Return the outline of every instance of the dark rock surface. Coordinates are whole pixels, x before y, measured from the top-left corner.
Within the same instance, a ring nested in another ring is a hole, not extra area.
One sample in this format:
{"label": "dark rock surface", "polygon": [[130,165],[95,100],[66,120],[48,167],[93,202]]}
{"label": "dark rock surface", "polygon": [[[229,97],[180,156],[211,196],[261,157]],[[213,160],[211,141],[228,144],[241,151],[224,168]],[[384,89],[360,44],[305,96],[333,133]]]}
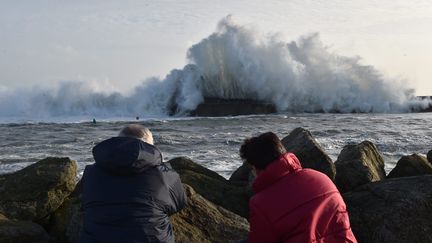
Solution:
{"label": "dark rock surface", "polygon": [[[184,184],[188,197],[188,207],[184,209],[179,213],[171,216],[176,240],[176,242],[235,242],[247,236],[248,228],[248,224],[246,219],[223,208],[211,202],[199,194],[190,186]],[[208,197],[219,201],[223,200],[222,196],[232,193],[224,203],[227,204],[237,197],[241,197],[241,193],[233,194],[244,190],[243,188],[229,185],[227,180],[215,172],[207,169],[195,163],[189,159],[183,158],[176,158],[170,161],[171,165],[180,175],[183,183],[188,182],[192,183],[197,188],[205,193]],[[76,188],[72,194],[68,197],[60,208],[52,215],[49,230],[50,235],[56,242],[75,243],[79,243],[79,236],[83,223],[83,214],[80,209],[81,191],[81,183],[78,183]],[[243,202],[241,210],[247,210],[247,202]]]}
{"label": "dark rock surface", "polygon": [[235,242],[247,238],[247,234],[249,229],[249,225],[246,219],[239,216],[227,210],[208,201],[197,193],[189,185],[184,185],[188,198],[188,207],[176,214],[171,216],[176,242],[182,242],[186,243],[193,242]]}
{"label": "dark rock surface", "polygon": [[83,226],[83,213],[81,209],[81,201],[82,185],[82,181],[79,181],[75,188],[73,192],[69,197],[65,199],[63,203],[55,213],[51,216],[49,225],[47,228],[53,242],[57,242],[70,243],[79,243],[80,232]]}
{"label": "dark rock surface", "polygon": [[[170,217],[173,226],[176,242],[235,242],[246,237],[248,230],[248,223],[246,219],[210,202],[197,193],[189,186],[185,184],[184,185],[188,198],[188,207]],[[79,235],[83,225],[83,214],[80,210],[80,199],[81,189],[78,183],[77,188],[59,209],[53,215],[49,232],[54,242],[75,243],[79,243]]]}
{"label": "dark rock surface", "polygon": [[5,216],[0,214],[0,242],[3,243],[45,243],[49,242],[49,237],[43,227],[37,224],[30,221],[24,221],[8,220]]}
{"label": "dark rock surface", "polygon": [[432,166],[430,162],[423,156],[416,154],[415,154],[407,156],[403,156],[397,163],[396,167],[388,174],[388,178],[403,177],[408,176],[412,176],[428,174],[432,174]]}
{"label": "dark rock surface", "polygon": [[194,190],[208,200],[229,210],[243,217],[247,217],[248,213],[248,202],[252,193],[249,188],[235,183],[231,183],[217,173],[197,164],[188,158],[184,157],[179,157],[168,161],[179,174],[183,183],[190,185]]}
{"label": "dark rock surface", "polygon": [[76,162],[66,158],[47,158],[14,173],[0,176],[3,179],[0,179],[0,212],[10,219],[27,220],[38,222],[42,222],[62,204],[64,199],[72,192],[75,186],[75,181],[77,170]]}
{"label": "dark rock surface", "polygon": [[332,161],[330,157],[325,153],[321,147],[308,130],[299,127],[293,130],[289,135],[282,139],[282,142],[288,152],[294,153],[299,159],[301,163],[304,168],[309,168],[314,169],[323,173],[329,176],[333,180],[335,179],[336,171],[335,166]]}
{"label": "dark rock surface", "polygon": [[343,194],[348,210],[353,231],[359,242],[366,242],[370,243],[381,242],[404,242],[408,243],[415,242],[432,242],[432,185],[432,175],[426,175],[424,176],[408,177],[382,180],[382,181],[366,184],[350,192]]}
{"label": "dark rock surface", "polygon": [[412,111],[416,112],[420,111],[421,112],[432,112],[432,96],[418,96],[417,98],[421,100],[426,100],[426,99],[430,100],[429,105],[429,106],[420,110],[419,111],[417,107],[416,109],[411,108]]}
{"label": "dark rock surface", "polygon": [[205,98],[204,102],[197,106],[198,107],[189,114],[192,116],[231,116],[242,115],[259,114],[263,114],[276,113],[276,108],[273,104],[260,102],[255,100],[243,99],[229,99],[209,98]]}
{"label": "dark rock surface", "polygon": [[255,175],[252,172],[252,168],[249,164],[245,163],[243,163],[239,168],[235,170],[229,179],[229,180],[231,183],[235,183],[239,185],[244,186],[251,187],[255,179]]}
{"label": "dark rock surface", "polygon": [[384,160],[374,144],[368,141],[365,141],[357,145],[348,145],[344,147],[335,163],[337,173],[336,176],[336,185],[341,192],[347,192],[359,186],[367,183],[381,180],[386,178],[384,167]]}
{"label": "dark rock surface", "polygon": [[427,154],[427,160],[432,163],[432,150],[430,150]]}

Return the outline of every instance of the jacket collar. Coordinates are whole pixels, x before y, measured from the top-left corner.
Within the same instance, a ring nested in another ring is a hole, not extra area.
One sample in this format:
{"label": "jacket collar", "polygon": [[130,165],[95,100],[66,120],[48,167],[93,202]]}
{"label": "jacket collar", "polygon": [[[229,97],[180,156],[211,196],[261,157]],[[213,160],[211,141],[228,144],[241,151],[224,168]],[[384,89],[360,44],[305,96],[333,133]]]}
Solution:
{"label": "jacket collar", "polygon": [[278,159],[269,164],[265,169],[259,172],[252,186],[255,193],[257,193],[276,182],[278,180],[286,175],[302,169],[301,165],[298,159],[294,154],[290,153],[286,153],[281,155]]}
{"label": "jacket collar", "polygon": [[102,142],[95,146],[92,150],[96,166],[112,174],[121,175],[139,174],[149,169],[162,163],[162,154],[156,147],[152,145],[135,138],[123,137],[113,137]]}

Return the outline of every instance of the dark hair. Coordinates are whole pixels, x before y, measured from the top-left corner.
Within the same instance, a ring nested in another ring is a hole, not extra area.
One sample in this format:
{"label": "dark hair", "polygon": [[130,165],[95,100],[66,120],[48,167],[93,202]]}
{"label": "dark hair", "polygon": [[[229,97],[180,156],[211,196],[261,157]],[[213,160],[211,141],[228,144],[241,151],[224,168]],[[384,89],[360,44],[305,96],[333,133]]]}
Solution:
{"label": "dark hair", "polygon": [[286,152],[285,148],[280,140],[277,135],[271,132],[267,132],[260,135],[256,137],[246,138],[240,149],[240,157],[246,162],[254,166],[258,169],[262,170],[266,168],[268,164],[269,164],[277,159]]}

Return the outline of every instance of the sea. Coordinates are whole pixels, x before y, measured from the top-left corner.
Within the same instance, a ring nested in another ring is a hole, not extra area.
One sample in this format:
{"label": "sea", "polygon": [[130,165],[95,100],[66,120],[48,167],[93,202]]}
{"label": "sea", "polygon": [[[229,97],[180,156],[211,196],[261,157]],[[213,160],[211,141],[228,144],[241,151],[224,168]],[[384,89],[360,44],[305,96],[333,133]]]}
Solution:
{"label": "sea", "polygon": [[432,131],[431,127],[432,113],[394,113],[390,114],[374,113],[341,114],[323,113],[277,113],[279,114],[224,117],[170,117],[143,119],[138,120],[134,117],[129,119],[123,117],[119,118],[101,119],[93,123],[92,119],[84,120],[75,118],[59,119],[52,121],[26,121],[4,122],[0,123],[0,174],[9,173],[16,171],[47,157],[68,157],[78,162],[79,178],[86,165],[93,164],[92,149],[97,143],[114,136],[127,124],[138,123],[148,127],[153,133],[156,145],[163,153],[165,161],[181,156],[186,156],[205,167],[215,171],[227,178],[242,164],[238,151],[245,138],[269,131],[276,133],[281,139],[289,134],[294,128],[301,127],[308,129],[329,156],[335,161],[345,145],[356,144],[366,140],[374,142],[385,161],[385,169],[387,173],[393,168],[402,156],[416,153],[425,155],[432,147]]}
{"label": "sea", "polygon": [[[332,50],[316,33],[289,39],[273,34],[261,34],[227,16],[219,22],[214,33],[191,45],[187,52],[187,64],[182,68],[174,68],[164,77],[148,78],[124,91],[114,89],[102,82],[83,80],[60,81],[54,85],[16,88],[0,88],[0,173],[11,173],[48,156],[70,157],[78,162],[80,175],[86,165],[93,163],[92,149],[97,143],[117,135],[121,128],[130,123],[139,123],[153,130],[156,145],[163,151],[166,161],[178,156],[186,156],[200,164],[228,178],[242,163],[238,151],[245,138],[265,132],[272,131],[282,138],[299,126],[310,131],[332,159],[336,160],[343,146],[369,140],[375,144],[384,157],[387,172],[391,170],[402,156],[416,153],[425,154],[432,148],[431,113],[414,113],[432,106],[432,99],[417,99],[415,90],[404,81],[381,72],[378,68],[364,63],[361,58],[346,56]],[[275,105],[278,114],[228,117],[188,117],[189,113],[208,98],[254,100]],[[176,107],[174,116],[168,116],[172,107]],[[97,123],[91,123],[94,117]]]}

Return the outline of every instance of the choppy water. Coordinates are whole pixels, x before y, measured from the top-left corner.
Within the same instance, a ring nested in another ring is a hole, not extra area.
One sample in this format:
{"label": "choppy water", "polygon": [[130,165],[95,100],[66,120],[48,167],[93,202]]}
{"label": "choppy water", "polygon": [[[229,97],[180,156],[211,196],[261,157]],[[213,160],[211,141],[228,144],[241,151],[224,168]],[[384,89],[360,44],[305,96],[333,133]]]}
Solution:
{"label": "choppy water", "polygon": [[[244,138],[268,131],[273,131],[282,138],[287,135],[296,127],[303,127],[311,131],[315,137],[332,159],[336,159],[344,145],[358,143],[365,140],[369,140],[376,144],[385,159],[387,172],[394,167],[397,161],[401,156],[416,153],[426,154],[432,147],[432,132],[431,127],[432,113],[407,113],[399,114],[287,114],[239,117],[209,118],[160,119],[144,121],[138,121],[151,129],[155,138],[155,144],[164,152],[165,161],[178,156],[187,156],[199,163],[227,177],[242,163],[238,155],[238,150]],[[125,125],[134,121],[106,121],[93,124],[89,122],[81,123],[12,123],[0,124],[0,173],[7,173],[17,170],[48,156],[67,156],[77,161],[81,173],[85,165],[93,163],[91,151],[92,147],[103,140],[117,135],[118,131]]]}

